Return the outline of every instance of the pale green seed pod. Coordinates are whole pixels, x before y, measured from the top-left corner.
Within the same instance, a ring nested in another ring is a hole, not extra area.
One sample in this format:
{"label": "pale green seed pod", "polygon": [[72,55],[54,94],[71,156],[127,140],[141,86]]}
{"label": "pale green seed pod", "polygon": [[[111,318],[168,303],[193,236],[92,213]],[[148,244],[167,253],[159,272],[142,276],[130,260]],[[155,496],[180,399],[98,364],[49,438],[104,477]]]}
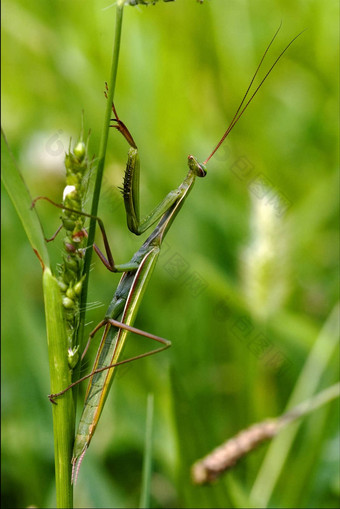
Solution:
{"label": "pale green seed pod", "polygon": [[58,280],[58,284],[61,291],[62,292],[66,292],[67,288],[68,288],[64,281]]}
{"label": "pale green seed pod", "polygon": [[75,145],[73,152],[74,154],[78,159],[80,163],[84,158],[86,154],[86,146],[84,142],[83,141],[79,141],[76,146]]}
{"label": "pale green seed pod", "polygon": [[74,300],[78,297],[77,296],[73,288],[71,287],[67,289],[66,293],[66,297],[67,297],[72,300]]}
{"label": "pale green seed pod", "polygon": [[73,288],[76,295],[80,295],[82,290],[82,285],[83,281],[81,281],[83,280],[79,281],[75,284],[74,288]]}
{"label": "pale green seed pod", "polygon": [[62,303],[63,305],[66,309],[70,309],[70,308],[74,307],[74,301],[67,297],[63,297],[62,299]]}
{"label": "pale green seed pod", "polygon": [[74,368],[77,364],[79,360],[79,354],[78,349],[79,351],[79,345],[78,347],[71,349],[73,348],[69,348],[68,351],[68,364],[70,368],[70,369],[74,369]]}

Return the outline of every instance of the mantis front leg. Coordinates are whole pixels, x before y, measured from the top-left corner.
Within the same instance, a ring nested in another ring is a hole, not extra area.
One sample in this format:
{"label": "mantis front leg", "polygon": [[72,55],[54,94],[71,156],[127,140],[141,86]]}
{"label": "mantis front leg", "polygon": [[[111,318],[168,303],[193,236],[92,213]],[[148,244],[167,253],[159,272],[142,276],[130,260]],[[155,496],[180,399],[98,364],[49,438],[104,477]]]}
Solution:
{"label": "mantis front leg", "polygon": [[127,224],[130,231],[137,235],[144,233],[150,227],[159,220],[164,213],[172,206],[179,197],[181,193],[180,189],[176,189],[169,192],[163,200],[146,216],[140,220],[140,206],[139,202],[140,190],[140,161],[137,146],[130,132],[126,126],[119,118],[114,105],[111,105],[116,118],[110,119],[117,124],[110,126],[116,128],[126,139],[130,146],[123,184],[121,190],[123,195],[127,218]]}
{"label": "mantis front leg", "polygon": [[[95,243],[93,247],[102,262],[106,267],[106,268],[112,272],[122,272],[132,270],[136,270],[139,265],[131,261],[125,264],[115,264],[110,246],[108,240],[103,222],[99,217],[80,211],[67,207],[65,205],[57,203],[45,196],[39,196],[34,199],[30,208],[34,208],[37,201],[44,200],[48,202],[58,208],[69,211],[75,214],[80,215],[91,218],[93,218],[97,221],[101,231],[105,249],[106,257]],[[62,228],[62,224],[55,233],[50,239],[44,239],[48,242],[54,240],[57,235]],[[87,233],[85,229],[82,231],[83,235],[87,237]]]}
{"label": "mantis front leg", "polygon": [[137,148],[131,147],[128,154],[128,161],[124,177],[124,181],[122,190],[127,217],[127,223],[129,230],[139,236],[160,219],[167,210],[173,205],[180,195],[180,190],[176,189],[169,192],[160,204],[159,204],[146,216],[140,220],[139,194],[140,194],[139,184],[140,168],[140,162]]}

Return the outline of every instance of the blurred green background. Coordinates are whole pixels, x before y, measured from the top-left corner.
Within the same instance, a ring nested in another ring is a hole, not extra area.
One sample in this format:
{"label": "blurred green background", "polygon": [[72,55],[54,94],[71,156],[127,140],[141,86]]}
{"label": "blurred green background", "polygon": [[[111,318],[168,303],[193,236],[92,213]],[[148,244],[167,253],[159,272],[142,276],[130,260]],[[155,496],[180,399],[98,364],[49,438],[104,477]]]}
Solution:
{"label": "blurred green background", "polygon": [[[82,466],[75,492],[75,507],[136,507],[140,495],[147,394],[153,391],[155,399],[153,475],[151,487],[152,507],[339,507],[338,403],[329,404],[302,421],[291,446],[286,435],[282,437],[269,469],[278,468],[278,481],[272,486],[260,468],[269,450],[267,445],[252,453],[214,486],[194,487],[190,480],[190,465],[229,437],[253,423],[283,412],[302,375],[299,397],[303,399],[338,380],[338,366],[336,305],[338,300],[337,165],[336,151],[338,114],[336,68],[339,44],[337,0],[259,0],[207,0],[201,5],[193,0],[179,0],[147,7],[126,7],[115,101],[120,116],[129,127],[139,147],[142,167],[141,186],[142,212],[146,213],[172,189],[179,185],[186,173],[186,158],[190,152],[203,161],[213,149],[234,114],[268,42],[282,19],[282,28],[265,62],[269,65],[293,36],[307,29],[289,49],[220,151],[209,161],[207,178],[198,182],[167,237],[162,254],[136,322],[136,326],[172,340],[173,347],[165,353],[122,367],[113,385],[101,421]],[[90,153],[97,156],[105,105],[104,82],[108,79],[116,11],[109,1],[2,1],[2,125],[33,197],[42,194],[60,202],[63,188],[63,158],[71,136],[76,142],[84,109],[86,130],[91,129]],[[50,407],[48,365],[40,268],[7,195],[2,189],[2,303],[2,507],[55,507],[52,416]],[[127,231],[122,200],[116,188],[122,181],[128,146],[118,133],[111,132],[100,207],[117,263],[127,262],[143,241]],[[119,277],[108,272],[95,257],[91,274],[87,333],[102,319]],[[59,212],[43,202],[37,208],[48,237],[59,225]],[[140,338],[130,338],[126,356],[141,352]],[[48,247],[56,265],[61,255],[60,240]],[[313,347],[314,351],[309,370],[303,369]]]}

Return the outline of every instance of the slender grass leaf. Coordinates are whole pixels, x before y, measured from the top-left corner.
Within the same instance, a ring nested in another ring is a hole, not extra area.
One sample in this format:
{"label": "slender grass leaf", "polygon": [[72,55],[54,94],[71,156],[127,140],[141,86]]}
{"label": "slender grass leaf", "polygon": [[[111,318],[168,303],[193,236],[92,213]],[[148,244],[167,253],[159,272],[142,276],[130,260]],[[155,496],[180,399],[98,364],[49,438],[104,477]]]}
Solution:
{"label": "slender grass leaf", "polygon": [[43,268],[49,267],[49,258],[43,233],[39,218],[35,209],[31,209],[32,199],[25,182],[16,164],[13,156],[10,150],[3,130],[1,130],[1,152],[2,180],[21,221],[30,243],[40,262]]}
{"label": "slender grass leaf", "polygon": [[[287,408],[288,411],[295,405],[312,396],[316,389],[338,344],[339,305],[337,304],[333,309],[323,327],[307,359],[291,395]],[[250,496],[255,505],[259,507],[267,507],[273,492],[288,456],[301,423],[297,422],[286,429],[272,442],[266,454],[252,489]]]}

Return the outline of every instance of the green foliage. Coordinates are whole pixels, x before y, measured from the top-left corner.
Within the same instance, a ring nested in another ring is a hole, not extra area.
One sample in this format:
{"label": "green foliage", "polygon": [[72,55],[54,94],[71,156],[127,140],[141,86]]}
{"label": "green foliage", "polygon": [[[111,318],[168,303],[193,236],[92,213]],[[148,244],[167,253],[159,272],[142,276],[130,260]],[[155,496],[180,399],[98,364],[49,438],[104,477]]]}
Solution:
{"label": "green foliage", "polygon": [[[308,375],[300,398],[308,397],[308,387],[319,390],[337,380],[338,360],[334,351],[326,363],[320,362],[316,386],[313,371],[304,368],[314,344],[335,332],[327,330],[338,296],[337,245],[336,104],[335,58],[338,39],[338,3],[333,0],[237,2],[212,0],[201,5],[195,1],[160,2],[154,7],[126,7],[115,98],[118,114],[132,132],[141,156],[142,214],[147,212],[184,179],[188,152],[204,160],[216,144],[234,113],[266,46],[282,19],[282,29],[266,60],[268,67],[290,38],[305,28],[309,29],[291,46],[225,144],[208,165],[208,177],[197,182],[166,240],[155,274],[138,316],[136,326],[172,340],[173,347],[162,355],[121,367],[74,489],[76,507],[135,507],[140,499],[147,393],[154,392],[152,507],[242,507],[253,504],[251,494],[268,446],[254,452],[211,488],[191,485],[190,465],[241,429],[263,419],[281,414],[296,389],[301,371]],[[97,155],[106,103],[102,92],[110,71],[113,9],[96,0],[67,2],[3,1],[3,128],[33,197],[43,194],[60,203],[65,182],[63,162],[70,135],[77,138],[81,124],[81,110],[85,111],[85,132],[90,128],[89,154]],[[2,396],[3,507],[54,506],[52,410],[46,395],[50,391],[41,286],[41,271],[5,190],[3,194],[3,293]],[[331,403],[302,421],[290,448],[287,438],[274,462],[279,463],[279,476],[268,503],[269,507],[339,507],[336,403]],[[122,181],[128,146],[116,132],[110,132],[99,212],[107,228],[116,263],[126,263],[143,239],[134,237],[126,228],[122,199],[117,189]],[[93,257],[86,332],[101,320],[119,279]],[[60,213],[50,205],[38,204],[46,237],[58,228]],[[133,356],[150,348],[139,338],[131,337],[125,355]],[[63,239],[57,239],[49,249],[52,267],[59,260]]]}

